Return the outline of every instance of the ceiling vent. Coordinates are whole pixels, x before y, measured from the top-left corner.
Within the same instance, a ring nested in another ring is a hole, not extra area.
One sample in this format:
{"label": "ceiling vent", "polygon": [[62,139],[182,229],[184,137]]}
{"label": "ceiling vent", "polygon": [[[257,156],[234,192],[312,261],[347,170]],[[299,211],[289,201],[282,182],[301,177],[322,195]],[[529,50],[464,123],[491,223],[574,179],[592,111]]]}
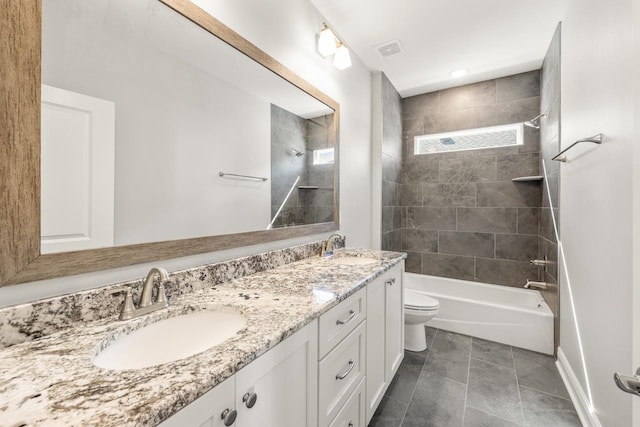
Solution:
{"label": "ceiling vent", "polygon": [[392,40],[379,45],[374,47],[378,54],[382,58],[386,58],[390,56],[398,54],[403,52],[404,50],[400,41],[398,40]]}

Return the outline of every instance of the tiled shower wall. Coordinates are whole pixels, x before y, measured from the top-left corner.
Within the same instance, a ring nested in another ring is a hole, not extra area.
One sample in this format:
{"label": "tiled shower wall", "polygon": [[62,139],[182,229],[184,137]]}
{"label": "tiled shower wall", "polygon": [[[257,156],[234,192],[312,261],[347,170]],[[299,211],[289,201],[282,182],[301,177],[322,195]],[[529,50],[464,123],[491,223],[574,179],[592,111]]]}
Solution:
{"label": "tiled shower wall", "polygon": [[546,257],[551,263],[544,269],[540,269],[541,279],[548,283],[548,289],[541,292],[554,314],[554,334],[556,349],[559,342],[559,301],[557,272],[558,246],[552,217],[559,218],[559,163],[550,159],[559,152],[560,118],[560,37],[561,27],[559,23],[544,60],[541,72],[541,109],[547,116],[540,121],[540,142],[541,146],[540,161],[541,173],[543,169],[543,162],[546,169],[546,183],[543,187],[539,242],[540,249],[539,254],[540,258]]}
{"label": "tiled shower wall", "polygon": [[511,178],[539,175],[539,131],[525,127],[523,146],[420,155],[413,155],[414,136],[521,122],[538,116],[540,109],[540,75],[539,70],[406,98],[402,100],[403,155],[402,182],[398,187],[398,201],[401,207],[401,248],[408,253],[406,270],[412,272],[518,287],[522,287],[527,279],[538,280],[538,270],[528,262],[538,257],[541,181],[513,182]]}
{"label": "tiled shower wall", "polygon": [[[275,105],[271,105],[271,219],[275,215],[299,175],[300,179],[296,187],[305,186],[318,187],[310,189],[294,189],[289,199],[274,223],[274,227],[290,226],[332,221],[334,201],[334,164],[313,165],[313,150],[333,147],[334,143],[331,130],[333,129],[333,114],[309,119],[305,119]],[[296,157],[291,154],[291,147],[303,152],[304,156]]]}
{"label": "tiled shower wall", "polygon": [[399,204],[398,189],[401,182],[402,150],[402,140],[401,97],[383,72],[381,81],[382,105],[382,237],[381,246],[383,250],[401,251],[401,208]]}

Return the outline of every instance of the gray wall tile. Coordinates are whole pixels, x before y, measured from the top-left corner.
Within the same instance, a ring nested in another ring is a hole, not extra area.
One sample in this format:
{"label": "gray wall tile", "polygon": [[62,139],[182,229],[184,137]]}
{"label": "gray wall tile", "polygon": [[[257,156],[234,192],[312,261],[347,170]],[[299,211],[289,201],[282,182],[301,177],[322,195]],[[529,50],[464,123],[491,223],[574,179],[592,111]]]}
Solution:
{"label": "gray wall tile", "polygon": [[476,188],[477,190],[477,206],[486,207],[539,207],[541,198],[541,191],[540,184],[535,182],[517,182],[505,181],[503,182],[498,182],[478,183]]}
{"label": "gray wall tile", "polygon": [[477,113],[478,126],[484,127],[487,126],[494,126],[503,124],[523,122],[531,119],[538,115],[540,110],[540,97],[534,97],[495,104],[478,109]]}
{"label": "gray wall tile", "polygon": [[427,184],[422,184],[422,202],[424,206],[447,206],[451,207],[466,206],[475,206],[476,202],[475,198],[476,188],[474,183],[458,182],[460,183],[449,183]]}
{"label": "gray wall tile", "polygon": [[496,80],[490,80],[442,90],[440,93],[440,111],[450,111],[454,110],[467,109],[471,107],[485,106],[495,104],[496,100]]}
{"label": "gray wall tile", "polygon": [[383,179],[389,181],[397,183],[401,183],[402,176],[401,173],[401,158],[394,158],[388,155],[383,153],[382,158],[382,175]]}
{"label": "gray wall tile", "polygon": [[423,206],[422,193],[422,186],[419,184],[402,184],[398,186],[399,206]]}
{"label": "gray wall tile", "polygon": [[405,271],[413,273],[422,274],[422,252],[416,252],[404,251],[407,253],[407,257],[405,261]]}
{"label": "gray wall tile", "polygon": [[493,258],[495,249],[495,235],[490,233],[455,232],[449,231],[439,231],[438,248],[439,253],[458,255]]}
{"label": "gray wall tile", "polygon": [[517,209],[513,208],[457,208],[457,231],[464,231],[487,232],[502,233],[517,233]]}
{"label": "gray wall tile", "polygon": [[537,235],[539,231],[539,226],[540,208],[517,208],[518,216],[518,227],[517,232],[520,234],[533,234]]}
{"label": "gray wall tile", "polygon": [[474,280],[475,274],[475,258],[471,257],[426,253],[422,254],[422,274],[466,280]]}
{"label": "gray wall tile", "polygon": [[422,117],[426,113],[439,111],[439,106],[440,92],[432,92],[409,97],[402,99],[402,114],[404,118]]}
{"label": "gray wall tile", "polygon": [[438,252],[438,231],[426,230],[418,230],[404,229],[401,231],[402,239],[402,251]]}
{"label": "gray wall tile", "polygon": [[423,161],[417,162],[407,162],[403,164],[403,183],[406,184],[429,183],[435,183],[439,182],[439,161]]}
{"label": "gray wall tile", "polygon": [[497,102],[502,102],[525,98],[535,97],[540,96],[540,69],[528,72],[522,73],[506,77],[500,78],[496,80],[496,92]]}
{"label": "gray wall tile", "polygon": [[512,260],[527,261],[537,259],[539,246],[539,236],[534,235],[500,234],[496,234],[496,258]]}
{"label": "gray wall tile", "polygon": [[382,206],[398,206],[398,199],[397,192],[398,184],[388,181],[382,180]]}
{"label": "gray wall tile", "polygon": [[502,156],[497,157],[497,181],[506,181],[518,177],[539,175],[539,157],[537,153],[530,154],[522,154]]}
{"label": "gray wall tile", "polygon": [[497,162],[495,157],[482,157],[478,158],[468,158],[445,160],[440,161],[440,181],[444,183],[459,182],[478,182],[495,181],[497,176]]}
{"label": "gray wall tile", "polygon": [[532,280],[537,279],[537,267],[531,265],[527,262],[523,261],[517,261],[493,259],[476,258],[476,279],[482,282],[501,285],[505,285],[515,287],[523,287],[526,283],[527,279]]}
{"label": "gray wall tile", "polygon": [[455,230],[456,226],[456,209],[448,207],[408,207],[404,209],[403,228],[411,228],[435,230]]}

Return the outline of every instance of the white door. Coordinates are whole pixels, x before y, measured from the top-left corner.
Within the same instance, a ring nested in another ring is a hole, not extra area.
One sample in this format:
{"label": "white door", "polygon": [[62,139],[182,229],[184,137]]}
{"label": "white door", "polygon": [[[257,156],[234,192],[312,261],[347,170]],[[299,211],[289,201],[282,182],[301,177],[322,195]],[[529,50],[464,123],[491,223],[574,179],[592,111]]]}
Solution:
{"label": "white door", "polygon": [[114,204],[115,104],[109,101],[49,86],[42,85],[41,170],[41,253],[47,253],[71,251],[113,246],[114,238]]}

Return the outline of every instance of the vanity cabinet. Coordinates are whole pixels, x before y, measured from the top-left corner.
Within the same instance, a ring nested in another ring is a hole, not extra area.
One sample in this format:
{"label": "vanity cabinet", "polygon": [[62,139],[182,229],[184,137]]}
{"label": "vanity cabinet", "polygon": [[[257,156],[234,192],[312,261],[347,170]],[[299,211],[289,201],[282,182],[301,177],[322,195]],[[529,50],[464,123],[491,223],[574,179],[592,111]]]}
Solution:
{"label": "vanity cabinet", "polygon": [[[228,425],[239,427],[279,427],[286,426],[317,427],[317,389],[318,355],[317,321],[314,321],[261,356],[232,376],[159,425],[163,427],[220,427]],[[236,411],[235,422],[229,423],[233,418],[231,411]],[[223,413],[227,415],[226,424]]]}
{"label": "vanity cabinet", "polygon": [[367,285],[367,333],[366,340],[367,344],[366,381],[366,422],[370,421],[391,381],[396,373],[403,358],[404,352],[404,339],[403,278],[404,263],[402,262],[372,282]]}

